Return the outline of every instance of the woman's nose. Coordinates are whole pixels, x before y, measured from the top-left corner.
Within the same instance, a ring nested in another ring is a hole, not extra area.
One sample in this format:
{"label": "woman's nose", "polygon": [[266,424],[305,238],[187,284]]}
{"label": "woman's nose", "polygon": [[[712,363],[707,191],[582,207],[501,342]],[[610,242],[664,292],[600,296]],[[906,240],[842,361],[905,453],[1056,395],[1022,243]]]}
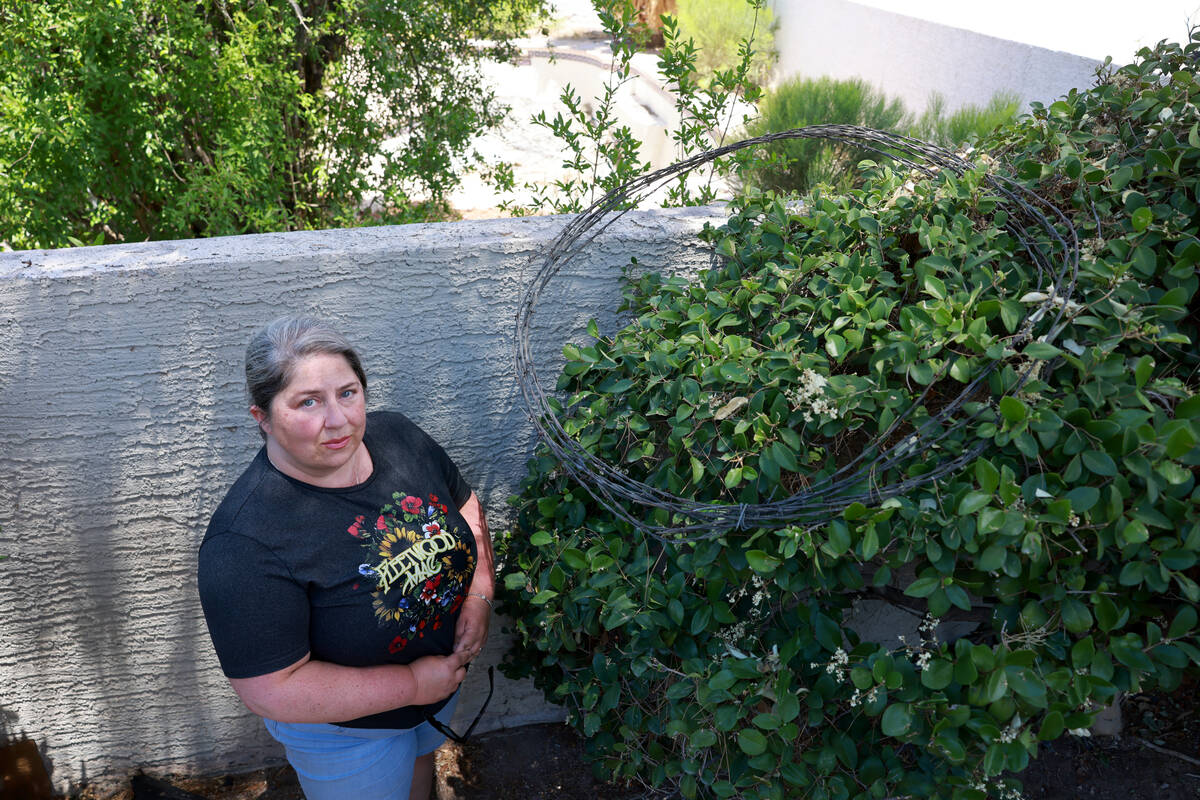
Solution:
{"label": "woman's nose", "polygon": [[326,404],[326,420],[325,425],[327,428],[334,429],[341,427],[346,423],[347,417],[339,404],[335,402]]}

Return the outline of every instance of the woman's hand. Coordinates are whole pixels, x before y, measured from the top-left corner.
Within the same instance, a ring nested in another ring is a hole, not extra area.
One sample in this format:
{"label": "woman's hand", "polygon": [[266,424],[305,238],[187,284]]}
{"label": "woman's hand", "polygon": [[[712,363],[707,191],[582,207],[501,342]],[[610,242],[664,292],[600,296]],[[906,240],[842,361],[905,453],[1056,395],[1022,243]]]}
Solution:
{"label": "woman's hand", "polygon": [[491,609],[490,605],[478,596],[469,594],[464,600],[456,626],[454,652],[466,654],[468,660],[474,659],[480,652],[485,644],[489,629]]}
{"label": "woman's hand", "polygon": [[415,685],[415,694],[412,705],[426,705],[437,702],[451,695],[460,685],[466,674],[465,664],[471,659],[466,653],[455,651],[448,656],[432,655],[420,658],[409,664]]}

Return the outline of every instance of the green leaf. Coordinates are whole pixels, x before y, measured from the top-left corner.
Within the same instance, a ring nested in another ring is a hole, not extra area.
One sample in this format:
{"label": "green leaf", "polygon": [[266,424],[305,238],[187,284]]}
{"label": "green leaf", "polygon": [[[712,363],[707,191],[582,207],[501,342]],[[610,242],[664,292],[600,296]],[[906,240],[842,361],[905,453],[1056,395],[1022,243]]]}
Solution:
{"label": "green leaf", "polygon": [[978,568],[986,572],[993,572],[998,570],[1004,565],[1007,555],[1007,549],[998,544],[994,544],[987,547],[980,556],[978,563]]}
{"label": "green leaf", "polygon": [[575,569],[584,569],[588,568],[590,562],[582,551],[575,548],[565,548],[562,553],[563,561],[569,566]]}
{"label": "green leaf", "polygon": [[535,605],[543,605],[558,595],[558,592],[549,589],[545,589],[540,591],[532,598],[530,602]]}
{"label": "green leaf", "polygon": [[1116,464],[1108,454],[1101,451],[1093,450],[1087,450],[1082,455],[1082,460],[1085,467],[1094,474],[1106,477],[1110,477],[1117,474]]}
{"label": "green leaf", "polygon": [[1128,634],[1122,637],[1113,638],[1110,642],[1110,649],[1113,655],[1119,662],[1132,669],[1147,672],[1154,668],[1151,659],[1142,651],[1142,640],[1135,634]]}
{"label": "green leaf", "polygon": [[1100,498],[1100,493],[1097,488],[1090,486],[1081,486],[1068,491],[1064,497],[1070,501],[1072,510],[1078,513],[1085,512],[1094,507]]}
{"label": "green leaf", "polygon": [[881,729],[884,735],[892,737],[901,737],[909,731],[913,722],[910,705],[904,703],[890,704],[881,717]]}
{"label": "green leaf", "polygon": [[1006,671],[1003,669],[997,669],[990,674],[984,685],[979,702],[985,705],[994,702],[1004,696],[1008,688]]}
{"label": "green leaf", "polygon": [[1061,610],[1062,617],[1067,630],[1072,633],[1082,633],[1091,629],[1093,622],[1092,614],[1083,603],[1073,598],[1069,598],[1063,602]]}
{"label": "green leaf", "polygon": [[748,755],[752,756],[756,756],[765,752],[767,748],[767,740],[764,734],[751,728],[747,728],[738,733],[738,744],[742,751]]}
{"label": "green leaf", "polygon": [[549,532],[543,531],[538,531],[530,536],[529,543],[535,547],[542,547],[550,544],[554,541],[553,537]]}
{"label": "green leaf", "polygon": [[828,525],[829,536],[826,549],[834,556],[839,556],[845,553],[850,549],[851,543],[851,536],[848,528],[843,521],[835,520]]}
{"label": "green leaf", "polygon": [[1046,360],[1063,355],[1063,351],[1051,344],[1038,341],[1034,341],[1027,345],[1023,352],[1028,357],[1034,359]]}
{"label": "green leaf", "polygon": [[949,661],[942,659],[934,659],[921,671],[921,684],[934,691],[943,689],[952,682],[954,673],[954,665]]}
{"label": "green leaf", "polygon": [[1197,624],[1197,612],[1194,606],[1188,605],[1183,605],[1176,614],[1169,627],[1167,634],[1169,638],[1174,639],[1180,638],[1195,628]]}
{"label": "green leaf", "polygon": [[1043,719],[1038,735],[1039,741],[1050,741],[1059,738],[1065,730],[1065,722],[1062,713],[1058,711],[1050,711]]}
{"label": "green leaf", "polygon": [[1006,761],[1006,756],[1004,748],[1000,743],[994,743],[988,747],[983,760],[983,767],[986,775],[998,775],[1005,769]]}
{"label": "green leaf", "polygon": [[720,375],[725,379],[731,382],[744,384],[749,382],[750,377],[746,369],[739,364],[728,362],[723,362],[719,368]]}
{"label": "green leaf", "polygon": [[904,595],[915,597],[926,597],[933,593],[941,584],[941,579],[937,577],[923,577],[915,580],[904,590]]}
{"label": "green leaf", "polygon": [[1046,684],[1028,667],[1010,665],[1004,668],[1009,687],[1021,696],[1036,700],[1046,697]]}
{"label": "green leaf", "polygon": [[771,556],[761,550],[751,550],[746,553],[747,560],[751,568],[757,572],[764,574],[769,574],[774,572],[781,563],[778,559]]}
{"label": "green leaf", "polygon": [[1006,395],[999,400],[999,409],[1003,417],[1010,423],[1016,423],[1025,419],[1028,412],[1024,403],[1020,400],[1010,395]]}
{"label": "green leaf", "polygon": [[979,457],[975,463],[975,476],[982,492],[991,495],[999,486],[1000,475],[999,471],[990,461],[985,458]]}
{"label": "green leaf", "polygon": [[1153,214],[1150,208],[1146,207],[1142,207],[1133,212],[1131,219],[1132,227],[1135,232],[1142,232],[1149,226],[1153,219]]}
{"label": "green leaf", "polygon": [[991,492],[977,491],[972,491],[967,493],[960,502],[956,513],[960,516],[969,516],[989,504],[992,498]]}

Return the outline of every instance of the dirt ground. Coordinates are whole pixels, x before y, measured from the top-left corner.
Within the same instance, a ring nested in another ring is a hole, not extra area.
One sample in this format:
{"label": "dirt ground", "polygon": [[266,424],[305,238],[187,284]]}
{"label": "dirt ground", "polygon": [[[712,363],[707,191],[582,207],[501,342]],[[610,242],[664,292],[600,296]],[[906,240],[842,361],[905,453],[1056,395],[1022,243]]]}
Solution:
{"label": "dirt ground", "polygon": [[[1027,800],[1197,800],[1200,796],[1200,682],[1193,682],[1172,695],[1140,694],[1127,697],[1123,705],[1125,726],[1121,737],[1065,738],[1043,746],[1038,757],[1021,777]],[[582,759],[582,741],[564,725],[529,726],[481,735],[464,745],[448,743],[438,752],[437,800],[630,800],[641,795],[638,791],[598,782]],[[184,800],[194,796],[210,800],[304,800],[293,772],[286,765],[239,776],[170,780],[178,795],[143,787],[136,793],[131,785],[117,793],[85,793],[82,800]]]}

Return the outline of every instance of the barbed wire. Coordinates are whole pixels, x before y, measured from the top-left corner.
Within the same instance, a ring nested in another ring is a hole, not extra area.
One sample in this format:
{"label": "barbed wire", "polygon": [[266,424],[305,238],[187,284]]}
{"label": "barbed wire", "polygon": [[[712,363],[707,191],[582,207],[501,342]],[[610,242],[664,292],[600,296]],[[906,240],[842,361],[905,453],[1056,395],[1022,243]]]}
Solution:
{"label": "barbed wire", "polygon": [[[853,458],[830,475],[783,499],[739,504],[700,502],[645,484],[584,449],[563,427],[540,384],[532,355],[531,330],[536,304],[548,284],[609,226],[668,181],[741,150],[791,139],[823,139],[856,146],[930,177],[944,169],[959,175],[976,167],[971,161],[942,147],[898,134],[849,125],[815,125],[744,140],[707,151],[626,182],[573,218],[545,251],[531,259],[537,270],[523,290],[517,309],[514,354],[517,378],[529,415],[541,441],[567,473],[613,514],[658,539],[674,542],[715,538],[736,529],[821,525],[857,501],[869,507],[924,486],[958,470],[975,459],[989,443],[982,439],[921,475],[881,484],[882,476],[896,473],[917,454],[942,445],[957,427],[987,412],[998,418],[994,405],[985,404],[954,424],[947,424],[1003,362],[994,359],[951,400],[895,444],[886,444],[922,403],[948,368],[948,362],[910,406]],[[1009,342],[1016,347],[1032,340],[1038,324],[1049,319],[1040,340],[1050,343],[1058,334],[1077,280],[1079,251],[1076,229],[1061,210],[1011,178],[989,173],[982,178],[1008,213],[1002,226],[1017,240],[1035,268],[1034,285],[1046,291],[1047,299],[1029,313]],[[1029,380],[1034,364],[1028,363],[1006,394],[1016,394]],[[667,524],[650,521],[656,510],[666,511]],[[1032,228],[1044,234],[1042,242],[1034,238]]]}

